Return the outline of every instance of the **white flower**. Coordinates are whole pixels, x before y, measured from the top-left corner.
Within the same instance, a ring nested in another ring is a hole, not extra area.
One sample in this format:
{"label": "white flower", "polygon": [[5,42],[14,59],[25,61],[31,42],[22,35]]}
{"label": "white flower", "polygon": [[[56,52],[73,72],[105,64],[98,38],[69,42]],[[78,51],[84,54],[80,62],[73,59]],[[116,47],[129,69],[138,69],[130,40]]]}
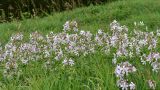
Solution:
{"label": "white flower", "polygon": [[153,38],[152,41],[153,48],[156,48],[157,44],[157,39],[155,38]]}
{"label": "white flower", "polygon": [[102,35],[103,33],[101,29],[99,29],[98,32],[99,35]]}
{"label": "white flower", "polygon": [[68,64],[71,66],[75,65],[74,64],[74,62],[71,58],[68,60]]}
{"label": "white flower", "polygon": [[9,61],[7,62],[5,67],[7,68],[5,69],[17,69],[18,66],[16,62],[14,61]]}
{"label": "white flower", "polygon": [[21,60],[23,64],[28,64],[28,59],[23,59]]}
{"label": "white flower", "polygon": [[63,30],[66,31],[70,30],[70,22],[68,21],[67,20],[63,26]]}
{"label": "white flower", "polygon": [[130,89],[131,90],[135,90],[136,86],[132,81],[129,85]]}
{"label": "white flower", "polygon": [[65,67],[65,65],[73,66],[74,65],[74,61],[70,58],[69,60],[66,58],[65,58],[62,63]]}
{"label": "white flower", "polygon": [[115,19],[110,25],[112,31],[114,31],[118,30],[119,27],[120,29],[120,25]]}
{"label": "white flower", "polygon": [[139,40],[139,42],[138,42],[140,46],[143,46],[147,44],[147,41],[143,39],[144,40]]}
{"label": "white flower", "polygon": [[156,61],[151,64],[151,65],[153,69],[151,70],[153,71],[158,72],[160,68],[160,63],[159,63]]}
{"label": "white flower", "polygon": [[68,65],[68,60],[65,58],[62,63],[65,65]]}
{"label": "white flower", "polygon": [[160,29],[157,29],[157,34],[156,32],[157,36],[160,36]]}
{"label": "white flower", "polygon": [[23,34],[21,33],[16,33],[18,34],[12,35],[11,40],[12,41],[18,40],[22,40],[23,38]]}
{"label": "white flower", "polygon": [[117,81],[117,86],[121,88],[123,90],[128,90],[129,84],[128,86],[127,80],[126,80],[121,79]]}
{"label": "white flower", "polygon": [[122,72],[123,69],[118,65],[115,70],[115,73],[117,77],[123,77],[124,76]]}
{"label": "white flower", "polygon": [[157,59],[156,60],[156,61],[160,58],[160,54],[158,53],[153,53],[153,58]]}
{"label": "white flower", "polygon": [[50,55],[49,51],[47,50],[44,51],[45,55],[44,57],[49,57]]}
{"label": "white flower", "polygon": [[121,49],[117,49],[119,50],[116,52],[116,54],[118,57],[122,56],[122,54]]}
{"label": "white flower", "polygon": [[150,88],[150,89],[154,89],[155,90],[156,86],[156,82],[152,80],[148,80],[148,84]]}
{"label": "white flower", "polygon": [[151,53],[146,57],[146,61],[149,61],[151,63],[153,58],[152,55],[152,53]]}
{"label": "white flower", "polygon": [[129,57],[133,57],[133,52],[130,51],[129,53]]}
{"label": "white flower", "polygon": [[80,35],[85,35],[85,31],[81,30],[80,33]]}
{"label": "white flower", "polygon": [[111,46],[115,47],[113,46],[115,46],[118,39],[119,38],[115,35],[114,37],[113,35],[110,39]]}

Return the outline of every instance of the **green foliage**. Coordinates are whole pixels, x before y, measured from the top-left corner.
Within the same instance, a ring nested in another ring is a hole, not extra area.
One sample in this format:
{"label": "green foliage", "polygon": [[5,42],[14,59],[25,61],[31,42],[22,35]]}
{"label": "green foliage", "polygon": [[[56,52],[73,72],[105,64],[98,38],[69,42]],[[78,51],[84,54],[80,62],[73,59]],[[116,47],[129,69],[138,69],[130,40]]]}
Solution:
{"label": "green foliage", "polygon": [[[5,19],[4,17],[0,17],[0,18],[8,20],[12,20],[14,18],[21,19],[26,18],[30,18],[38,15],[39,16],[43,16],[49,13],[50,15],[52,11],[53,12],[68,10],[72,10],[74,8],[78,7],[87,6],[91,4],[97,5],[95,4],[101,4],[107,2],[116,1],[114,0],[1,0],[0,3],[0,9],[4,11],[5,13]],[[0,11],[0,14],[1,15],[4,15],[2,14],[1,13]]]}
{"label": "green foliage", "polygon": [[[117,1],[109,4],[79,8],[72,11],[67,11],[59,13],[54,14],[44,18],[35,17],[34,19],[28,19],[21,21],[14,21],[10,23],[6,23],[0,24],[0,32],[1,30],[0,36],[1,40],[0,42],[4,43],[8,42],[9,37],[16,32],[21,32],[27,35],[31,32],[38,31],[43,33],[47,33],[52,30],[55,33],[60,32],[65,21],[70,20],[75,20],[79,23],[80,29],[89,30],[94,33],[100,28],[107,31],[109,23],[115,19],[123,24],[129,26],[129,29],[132,30],[134,21],[143,21],[149,27],[149,31],[153,31],[157,29],[160,25],[160,4],[159,0],[126,0],[124,1]],[[5,90],[5,89],[12,90],[70,90],[118,90],[115,84],[116,83],[116,79],[113,73],[114,69],[111,63],[112,55],[103,55],[99,53],[101,51],[96,51],[98,53],[84,57],[74,58],[77,60],[76,63],[77,65],[70,69],[66,69],[62,67],[57,68],[50,71],[46,71],[42,69],[42,63],[40,62],[36,64],[34,62],[30,66],[24,67],[25,72],[23,76],[10,79],[11,80],[6,80],[2,78],[0,73],[0,79],[7,84],[6,85],[2,84],[2,81],[0,81],[0,89]],[[148,78],[152,78],[157,80],[157,88],[160,89],[159,74],[155,74],[152,76],[150,76],[150,72],[151,68],[146,66],[142,67],[137,59],[138,58],[133,58],[134,62],[133,62],[139,70],[137,71],[136,75],[130,77],[130,79],[135,80],[136,84],[138,85],[137,90],[145,90],[149,88],[146,83]],[[142,74],[146,72],[146,75]],[[28,67],[35,67],[31,68]]]}
{"label": "green foliage", "polygon": [[35,31],[39,31],[45,33],[49,32],[50,31],[58,32],[62,30],[63,27],[61,26],[68,20],[76,20],[79,24],[80,27],[81,25],[81,29],[87,30],[91,30],[91,32],[96,32],[96,30],[100,28],[103,29],[107,30],[108,28],[109,23],[113,21],[115,19],[121,23],[126,25],[130,27],[132,30],[132,28],[134,21],[144,21],[148,27],[149,29],[156,30],[160,25],[160,20],[159,22],[160,16],[160,10],[156,8],[160,8],[160,2],[157,0],[152,1],[148,0],[143,1],[141,0],[136,0],[132,1],[128,0],[126,1],[119,1],[108,4],[102,5],[85,7],[81,8],[78,8],[72,11],[67,11],[59,13],[56,13],[47,17],[42,18],[36,17],[33,19],[27,19],[22,21],[18,21],[16,20],[11,23],[6,23],[0,24],[0,29],[1,33],[0,34],[1,42],[5,42],[13,32],[20,32],[29,33]]}

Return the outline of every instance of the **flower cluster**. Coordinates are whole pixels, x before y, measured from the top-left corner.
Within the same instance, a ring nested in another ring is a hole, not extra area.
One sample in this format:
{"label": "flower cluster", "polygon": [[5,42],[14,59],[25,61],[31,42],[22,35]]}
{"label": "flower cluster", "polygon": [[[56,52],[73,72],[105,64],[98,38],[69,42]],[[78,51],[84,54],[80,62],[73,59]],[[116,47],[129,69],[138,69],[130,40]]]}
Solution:
{"label": "flower cluster", "polygon": [[122,80],[126,74],[127,76],[128,74],[129,73],[137,71],[135,70],[137,69],[128,62],[122,62],[124,63],[120,63],[119,66],[118,64],[115,70],[115,72],[116,76],[121,78]]}
{"label": "flower cluster", "polygon": [[125,77],[126,75],[127,77],[128,73],[131,73],[136,71],[136,68],[133,66],[128,62],[122,62],[124,63],[120,63],[119,66],[118,64],[115,70],[115,73],[118,78],[119,76],[119,80],[117,82],[117,86],[121,88],[123,89],[121,90],[128,90],[126,89],[130,88],[130,90],[134,90],[135,88],[135,84],[132,82],[129,84]]}
{"label": "flower cluster", "polygon": [[65,58],[63,62],[61,62],[65,65],[68,65],[73,66],[74,65],[74,61],[70,58],[69,60]]}
{"label": "flower cluster", "polygon": [[159,62],[160,57],[160,53],[156,52],[150,52],[148,55],[144,54],[141,58],[141,62],[144,64],[148,63],[147,62],[151,65],[152,69],[153,70],[151,71],[158,72],[160,68],[160,60]]}
{"label": "flower cluster", "polygon": [[121,88],[123,90],[129,90],[127,89],[131,90],[135,90],[136,89],[136,85],[132,82],[128,83],[128,81],[124,79],[121,79],[117,81],[117,86]]}
{"label": "flower cluster", "polygon": [[[37,31],[30,34],[29,39],[28,41],[24,41],[22,33],[13,34],[10,39],[8,43],[0,48],[0,61],[4,67],[4,76],[6,76],[10,75],[10,76],[14,75],[22,69],[18,67],[22,65],[27,65],[31,62],[43,61],[45,65],[46,68],[52,67],[53,62],[59,62],[64,66],[68,66],[72,68],[76,63],[72,58],[75,57],[86,56],[92,53],[92,54],[99,50],[106,54],[112,55],[113,57],[112,61],[114,65],[116,65],[115,71],[115,75],[120,79],[117,82],[117,86],[121,88],[122,89],[126,89],[130,88],[132,90],[136,88],[136,85],[132,82],[129,83],[126,77],[129,73],[132,73],[136,71],[136,67],[129,63],[129,61],[121,62],[120,58],[125,57],[130,58],[137,57],[142,63],[142,65],[144,65],[148,62],[152,68],[153,71],[158,72],[160,68],[160,54],[157,50],[158,40],[159,35],[160,37],[160,30],[156,30],[158,31],[156,33],[152,32],[143,32],[139,30],[138,29],[139,26],[145,26],[145,25],[142,21],[138,23],[136,22],[134,23],[136,28],[130,33],[129,33],[128,29],[125,25],[121,26],[115,19],[110,25],[110,32],[105,32],[104,30],[100,29],[95,34],[88,31],[78,29],[78,25],[76,21],[67,21],[63,26],[63,31],[59,33],[57,33],[51,32],[44,36],[44,35],[38,32]],[[150,81],[148,85],[152,88],[156,88],[156,84]],[[122,63],[116,64],[119,62],[120,62]],[[146,29],[148,29],[147,26]]]}

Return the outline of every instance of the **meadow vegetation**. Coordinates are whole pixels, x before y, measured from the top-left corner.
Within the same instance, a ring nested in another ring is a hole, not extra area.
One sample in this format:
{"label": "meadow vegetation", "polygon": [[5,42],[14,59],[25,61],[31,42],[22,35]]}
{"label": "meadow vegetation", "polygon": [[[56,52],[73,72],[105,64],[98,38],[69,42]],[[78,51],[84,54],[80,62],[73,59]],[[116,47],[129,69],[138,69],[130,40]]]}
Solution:
{"label": "meadow vegetation", "polygon": [[160,32],[159,28],[160,24],[159,19],[160,21],[160,2],[157,0],[152,1],[150,0],[124,0],[122,1],[116,1],[108,4],[78,8],[71,11],[66,11],[58,13],[42,18],[36,17],[33,19],[25,19],[22,21],[15,21],[8,23],[4,23],[0,24],[0,36],[1,40],[0,65],[0,89],[5,90],[116,90],[121,89],[125,90],[128,89],[132,90],[136,89],[139,90],[154,89],[159,90],[160,88],[160,51]]}

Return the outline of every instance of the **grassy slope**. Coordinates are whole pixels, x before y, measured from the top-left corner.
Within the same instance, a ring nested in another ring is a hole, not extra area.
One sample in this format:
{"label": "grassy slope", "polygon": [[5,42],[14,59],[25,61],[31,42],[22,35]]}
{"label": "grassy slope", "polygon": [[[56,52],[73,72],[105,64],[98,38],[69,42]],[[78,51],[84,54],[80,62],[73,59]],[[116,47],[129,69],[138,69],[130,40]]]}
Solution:
{"label": "grassy slope", "polygon": [[[5,43],[8,39],[12,33],[19,32],[23,32],[27,35],[28,33],[36,30],[41,32],[46,33],[50,31],[59,32],[62,30],[62,26],[66,20],[75,20],[79,22],[80,29],[89,30],[92,32],[96,32],[97,29],[101,28],[107,30],[110,22],[111,22],[115,19],[121,22],[121,23],[129,26],[131,29],[134,21],[144,21],[149,27],[152,31],[157,29],[157,26],[160,26],[160,4],[159,0],[127,0],[123,1],[114,2],[109,4],[98,6],[93,6],[76,9],[73,11],[68,11],[54,14],[53,16],[49,16],[44,18],[39,18],[24,20],[20,22],[16,22],[0,24],[0,34],[1,42]],[[58,90],[67,89],[65,90],[74,89],[72,90],[82,89],[82,90],[86,89],[90,90],[91,89],[108,89],[113,90],[117,89],[115,82],[115,77],[113,73],[114,69],[111,63],[111,57],[97,53],[97,54],[84,57],[75,58],[79,64],[78,64],[73,68],[67,70],[63,68],[57,68],[57,72],[45,73],[39,64],[36,63],[33,69],[31,70],[27,68],[25,73],[23,77],[19,78],[16,80],[11,80],[5,82],[9,85],[4,87],[11,90],[23,89],[39,90]],[[159,79],[156,74],[150,77],[150,72],[145,75],[138,71],[136,75],[131,78],[138,84],[137,89],[147,89],[146,80],[149,78]],[[137,64],[137,67],[142,67]],[[138,63],[137,61],[132,63]],[[146,69],[145,72],[149,72]],[[160,90],[160,85],[158,87]],[[144,69],[145,67],[140,68]]]}
{"label": "grassy slope", "polygon": [[66,20],[74,20],[78,21],[79,25],[82,28],[80,29],[90,30],[94,32],[98,29],[101,28],[103,29],[108,28],[110,22],[111,22],[115,19],[119,21],[123,24],[131,26],[132,25],[134,21],[143,21],[151,28],[157,28],[157,26],[160,26],[160,8],[160,4],[159,0],[153,0],[155,1],[147,0],[123,0],[125,1],[113,2],[113,3],[100,6],[91,6],[87,8],[82,8],[76,9],[73,11],[68,11],[60,13],[57,13],[52,16],[49,16],[45,18],[38,18],[26,20],[20,22],[16,22],[0,24],[0,29],[1,33],[0,34],[0,38],[4,38],[7,39],[9,35],[14,32],[31,32],[36,30],[38,31],[45,32],[52,31],[56,32],[62,30],[62,26]]}

